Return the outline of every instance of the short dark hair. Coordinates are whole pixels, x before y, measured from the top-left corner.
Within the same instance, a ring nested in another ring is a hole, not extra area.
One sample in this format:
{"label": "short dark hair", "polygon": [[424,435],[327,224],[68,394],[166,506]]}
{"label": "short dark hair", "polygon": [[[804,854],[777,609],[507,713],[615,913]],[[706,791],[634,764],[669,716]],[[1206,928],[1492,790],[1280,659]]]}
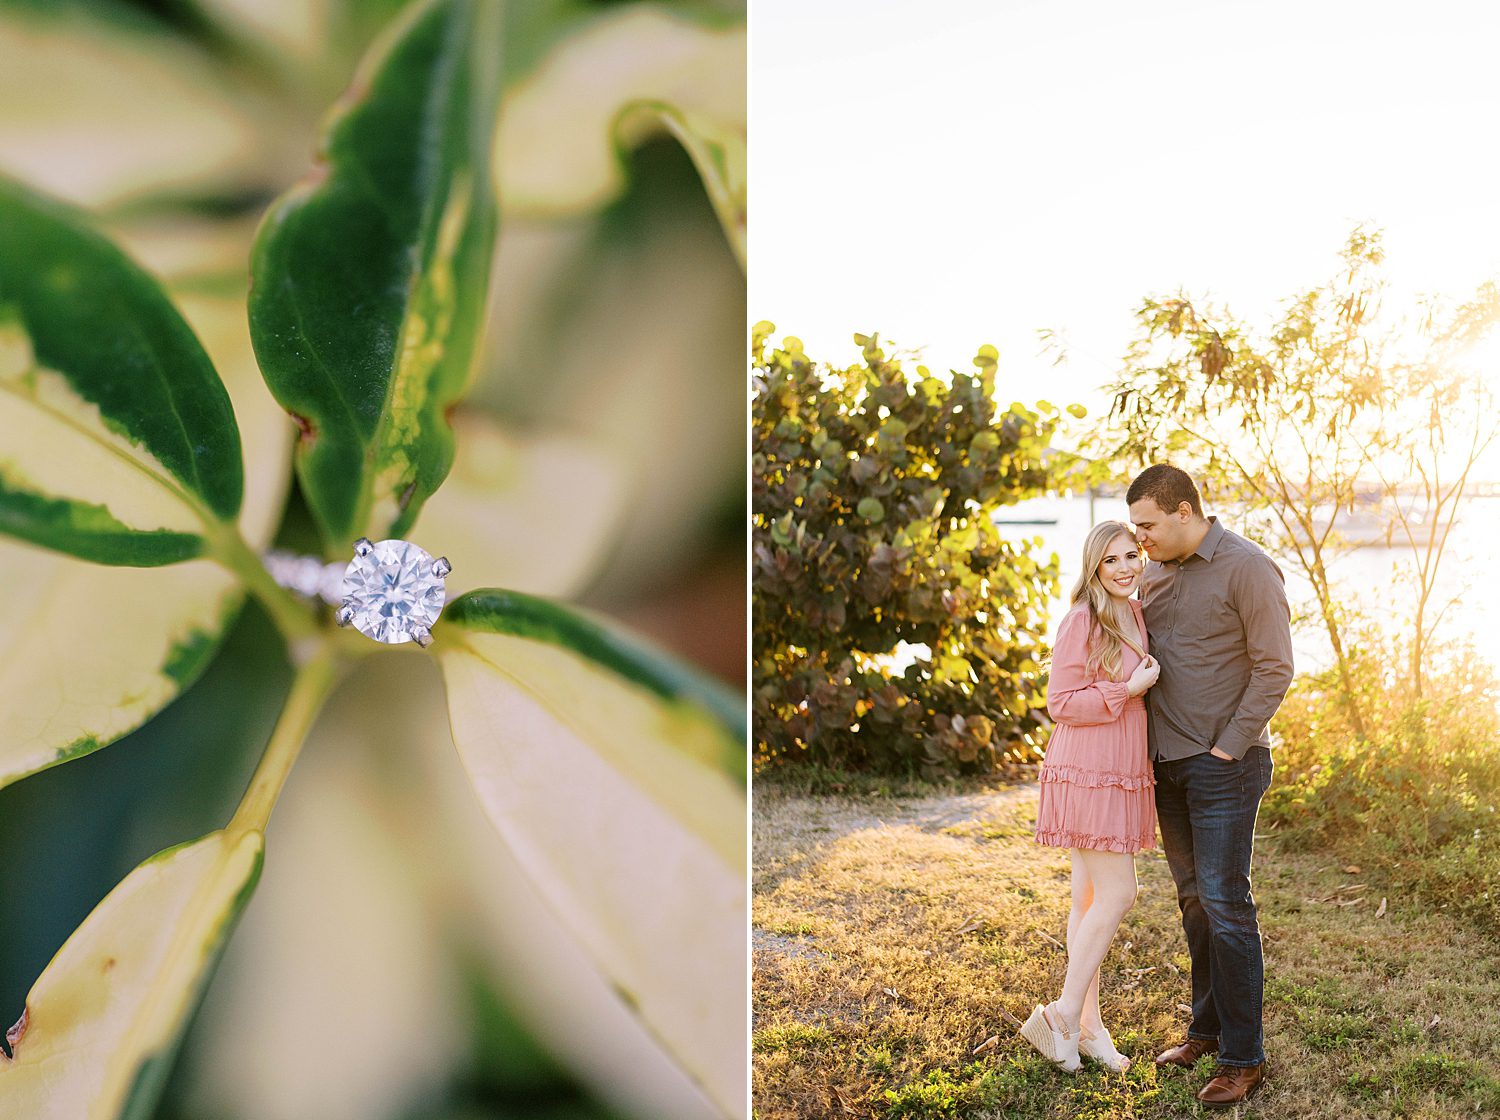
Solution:
{"label": "short dark hair", "polygon": [[1159,463],[1148,467],[1137,476],[1128,489],[1126,497],[1127,505],[1149,497],[1165,513],[1175,512],[1182,502],[1187,502],[1196,516],[1203,517],[1200,494],[1191,476],[1181,469],[1165,463]]}

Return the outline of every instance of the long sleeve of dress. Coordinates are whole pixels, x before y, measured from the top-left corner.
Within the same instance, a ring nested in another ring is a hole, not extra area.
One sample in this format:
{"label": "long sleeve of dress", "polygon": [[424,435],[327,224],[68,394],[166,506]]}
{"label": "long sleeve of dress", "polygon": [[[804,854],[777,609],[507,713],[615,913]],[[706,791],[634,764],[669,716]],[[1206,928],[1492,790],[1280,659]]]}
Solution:
{"label": "long sleeve of dress", "polygon": [[1108,723],[1118,719],[1129,697],[1128,684],[1089,676],[1086,671],[1089,616],[1087,610],[1071,610],[1061,621],[1054,648],[1047,692],[1048,715],[1059,724],[1086,726]]}

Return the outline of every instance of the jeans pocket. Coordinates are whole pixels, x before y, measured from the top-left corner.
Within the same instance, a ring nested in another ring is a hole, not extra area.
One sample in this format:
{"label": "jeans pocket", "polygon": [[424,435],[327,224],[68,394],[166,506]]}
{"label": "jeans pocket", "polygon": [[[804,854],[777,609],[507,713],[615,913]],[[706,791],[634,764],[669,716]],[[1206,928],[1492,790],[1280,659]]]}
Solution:
{"label": "jeans pocket", "polygon": [[1248,757],[1224,759],[1206,751],[1202,754],[1192,757],[1200,788],[1208,795],[1228,799],[1236,803],[1242,803],[1254,793],[1252,789],[1260,777],[1254,761]]}

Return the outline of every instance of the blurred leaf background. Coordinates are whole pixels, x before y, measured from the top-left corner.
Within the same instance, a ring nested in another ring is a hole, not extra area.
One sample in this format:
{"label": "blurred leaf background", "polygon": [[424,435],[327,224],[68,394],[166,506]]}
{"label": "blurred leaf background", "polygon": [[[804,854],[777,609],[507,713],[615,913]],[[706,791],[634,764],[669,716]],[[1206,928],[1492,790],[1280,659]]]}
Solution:
{"label": "blurred leaf background", "polygon": [[[745,68],[742,3],[644,4],[540,0],[505,5],[504,82],[495,174],[503,212],[486,345],[476,385],[453,419],[461,437],[455,469],[412,533],[453,557],[456,592],[481,583],[573,598],[623,620],[739,686],[744,673],[743,159]],[[158,1117],[357,1118],[708,1116],[709,1104],[649,1039],[524,880],[484,819],[453,753],[438,674],[424,657],[371,657],[322,715],[272,825],[266,873],[190,1034]],[[250,239],[267,204],[306,170],[318,125],[372,38],[402,5],[388,0],[301,2],[222,0],[12,2],[0,7],[0,170],[91,210],[183,305],[237,399],[230,371],[254,370],[243,315]],[[235,805],[284,698],[291,672],[274,628],[255,604],[245,605],[203,677],[152,721],[104,750],[0,790],[0,1020],[18,1018],[28,988],[71,931],[130,869],[153,852],[221,826]],[[250,427],[241,415],[249,487],[273,507],[289,481],[290,424]],[[0,636],[21,642],[33,551],[0,543]],[[293,489],[278,543],[315,552],[312,524]],[[707,141],[685,146],[666,115],[642,126],[652,104],[673,106]]]}

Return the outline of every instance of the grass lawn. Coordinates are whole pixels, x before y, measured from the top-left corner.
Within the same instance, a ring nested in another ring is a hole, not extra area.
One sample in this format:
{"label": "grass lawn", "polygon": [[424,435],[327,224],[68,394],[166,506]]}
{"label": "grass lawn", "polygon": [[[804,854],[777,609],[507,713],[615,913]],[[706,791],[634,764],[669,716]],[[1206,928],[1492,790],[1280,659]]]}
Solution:
{"label": "grass lawn", "polygon": [[1248,1106],[1221,1113],[1201,1107],[1192,1097],[1211,1069],[1157,1071],[1151,1059],[1185,1029],[1188,962],[1169,871],[1159,852],[1136,858],[1142,893],[1104,965],[1102,1001],[1106,1024],[1134,1066],[1121,1076],[1088,1062],[1076,1078],[1058,1072],[1021,1041],[1015,1030],[1036,1002],[1054,997],[1062,981],[1068,890],[1067,854],[1031,844],[1037,788],[1027,785],[918,796],[804,795],[761,782],[754,794],[754,1101],[757,1120],[903,1116],[1126,1120],[1220,1114],[1247,1118],[1500,1117],[1500,948],[1452,920],[1393,896],[1375,867],[1355,868],[1336,851],[1294,853],[1267,836],[1258,841],[1254,880],[1267,956],[1266,1026],[1270,1079]]}

